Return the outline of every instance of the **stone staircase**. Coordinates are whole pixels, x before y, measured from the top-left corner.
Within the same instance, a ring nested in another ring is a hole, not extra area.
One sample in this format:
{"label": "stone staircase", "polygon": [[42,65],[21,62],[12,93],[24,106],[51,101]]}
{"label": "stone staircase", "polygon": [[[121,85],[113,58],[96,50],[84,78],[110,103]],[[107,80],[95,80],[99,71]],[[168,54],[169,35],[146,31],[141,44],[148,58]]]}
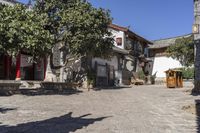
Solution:
{"label": "stone staircase", "polygon": [[20,85],[19,90],[21,94],[30,95],[35,95],[40,94],[42,90],[41,89],[41,84],[40,86],[41,81],[20,81],[21,83],[21,87]]}
{"label": "stone staircase", "polygon": [[79,84],[75,83],[71,83],[55,82],[34,81],[24,81],[6,80],[0,80],[0,95],[5,95],[7,96],[15,94],[32,95],[43,95],[60,94],[67,94],[65,95],[77,93],[82,92],[76,88],[79,87]]}
{"label": "stone staircase", "polygon": [[56,82],[52,82],[36,81],[21,81],[21,85],[22,84],[19,89],[20,93],[24,95],[43,95],[60,94],[72,94],[77,93],[82,91],[76,90],[78,89],[74,86],[78,86],[80,84],[70,83]]}

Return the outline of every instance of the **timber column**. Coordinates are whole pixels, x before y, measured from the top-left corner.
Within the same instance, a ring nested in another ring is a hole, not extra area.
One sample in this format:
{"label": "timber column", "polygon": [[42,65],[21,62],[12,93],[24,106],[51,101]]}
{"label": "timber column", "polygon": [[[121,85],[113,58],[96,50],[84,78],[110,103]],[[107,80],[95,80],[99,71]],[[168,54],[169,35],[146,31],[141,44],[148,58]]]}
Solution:
{"label": "timber column", "polygon": [[21,62],[20,64],[21,60],[21,55],[20,52],[17,56],[16,63],[16,80],[21,80],[21,76],[20,67]]}

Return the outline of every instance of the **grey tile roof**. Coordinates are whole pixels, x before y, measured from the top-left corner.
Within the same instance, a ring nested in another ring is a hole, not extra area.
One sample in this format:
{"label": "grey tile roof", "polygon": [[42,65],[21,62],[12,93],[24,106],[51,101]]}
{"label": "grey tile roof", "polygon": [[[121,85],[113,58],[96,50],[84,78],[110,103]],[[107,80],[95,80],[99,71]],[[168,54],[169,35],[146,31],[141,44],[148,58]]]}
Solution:
{"label": "grey tile roof", "polygon": [[186,34],[188,35],[184,35],[170,38],[163,39],[151,41],[153,42],[153,45],[152,45],[148,48],[153,49],[164,48],[169,46],[175,44],[176,39],[183,38],[184,37],[188,37],[192,35],[193,34]]}
{"label": "grey tile roof", "polygon": [[22,3],[16,0],[0,0],[0,4],[2,2],[7,2],[13,4],[22,4]]}

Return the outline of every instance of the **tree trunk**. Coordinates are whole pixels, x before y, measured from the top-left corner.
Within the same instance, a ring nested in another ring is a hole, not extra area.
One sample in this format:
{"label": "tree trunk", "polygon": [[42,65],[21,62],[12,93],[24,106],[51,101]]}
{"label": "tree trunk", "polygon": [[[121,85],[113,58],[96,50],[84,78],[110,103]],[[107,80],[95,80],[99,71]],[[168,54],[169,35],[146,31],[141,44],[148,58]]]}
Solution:
{"label": "tree trunk", "polygon": [[83,88],[88,89],[89,92],[91,86],[89,86],[89,81],[88,76],[90,72],[91,74],[92,68],[92,56],[88,55],[84,56],[86,57],[83,57],[84,64],[80,66],[84,69],[84,74],[85,76],[81,79],[84,79],[82,85]]}
{"label": "tree trunk", "polygon": [[51,65],[52,61],[51,62],[52,58],[50,54],[47,59],[48,59],[47,62],[47,67],[46,65],[47,69],[46,67],[45,80],[43,81],[53,82],[57,82],[57,79],[55,74],[53,73],[52,68],[52,63]]}
{"label": "tree trunk", "polygon": [[[61,67],[60,70],[60,82],[64,82],[64,67]],[[63,51],[61,51],[60,56],[60,65],[63,66],[64,66],[64,62],[63,57],[64,59],[63,55]]]}
{"label": "tree trunk", "polygon": [[195,43],[196,45],[196,50],[195,65],[195,72],[194,87],[193,92],[196,93],[200,93],[200,42],[199,41]]}

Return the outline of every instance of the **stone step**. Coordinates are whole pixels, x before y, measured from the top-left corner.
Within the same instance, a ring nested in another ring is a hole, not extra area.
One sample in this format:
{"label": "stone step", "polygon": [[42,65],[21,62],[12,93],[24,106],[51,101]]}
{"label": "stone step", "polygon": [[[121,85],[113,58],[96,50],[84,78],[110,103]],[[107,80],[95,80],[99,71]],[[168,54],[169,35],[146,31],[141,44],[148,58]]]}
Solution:
{"label": "stone step", "polygon": [[40,85],[41,82],[39,81],[21,81],[22,85],[20,87],[21,89],[25,89],[27,88],[34,89],[42,87]]}

